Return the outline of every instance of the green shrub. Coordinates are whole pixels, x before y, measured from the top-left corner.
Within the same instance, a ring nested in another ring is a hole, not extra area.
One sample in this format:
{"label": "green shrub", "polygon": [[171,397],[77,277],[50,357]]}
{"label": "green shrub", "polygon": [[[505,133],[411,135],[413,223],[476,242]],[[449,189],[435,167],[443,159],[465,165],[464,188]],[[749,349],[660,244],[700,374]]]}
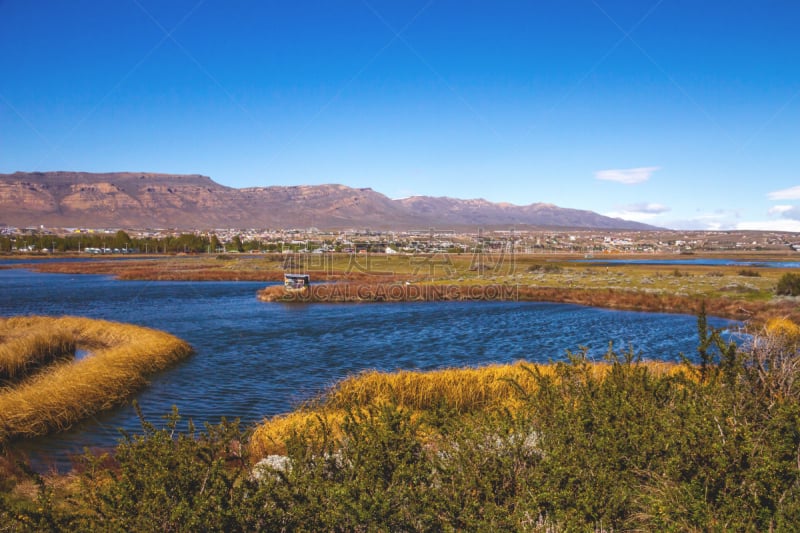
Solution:
{"label": "green shrub", "polygon": [[776,295],[784,295],[795,296],[800,295],[800,274],[792,273],[786,273],[781,276],[778,282],[776,289]]}
{"label": "green shrub", "polygon": [[190,421],[186,430],[178,431],[180,420],[177,410],[173,410],[164,428],[158,429],[143,420],[141,435],[126,435],[111,458],[86,454],[81,462],[80,488],[74,520],[78,530],[137,531],[231,531],[256,530],[266,525],[259,513],[252,513],[261,501],[255,482],[250,481],[248,459],[242,446],[244,435],[239,429],[238,422],[230,423],[224,420],[217,426],[207,425],[204,431],[197,432]]}
{"label": "green shrub", "polygon": [[749,277],[759,277],[762,275],[757,270],[751,269],[743,269],[738,272],[739,277],[740,276]]}
{"label": "green shrub", "polygon": [[545,264],[541,264],[531,265],[528,269],[529,272],[541,272],[553,274],[557,273],[561,273],[564,269],[563,267],[557,264],[551,263],[547,263]]}
{"label": "green shrub", "polygon": [[126,435],[111,456],[85,455],[67,499],[57,495],[54,484],[33,474],[39,495],[27,501],[13,491],[13,481],[0,482],[0,530],[39,531],[55,530],[285,531],[540,530],[545,531],[628,530],[660,531],[795,530],[800,522],[800,470],[797,465],[800,436],[800,365],[795,340],[767,329],[744,348],[726,341],[719,331],[709,330],[702,312],[698,322],[701,366],[687,365],[684,372],[654,373],[631,352],[607,354],[608,373],[595,372],[585,350],[572,355],[551,374],[527,366],[537,385],[527,395],[518,387],[522,408],[460,415],[450,404],[435,405],[418,418],[392,402],[350,411],[337,439],[327,430],[296,433],[289,440],[284,466],[261,466],[256,476],[244,444],[248,435],[234,423],[184,429],[175,411],[160,430],[144,421],[141,435]]}

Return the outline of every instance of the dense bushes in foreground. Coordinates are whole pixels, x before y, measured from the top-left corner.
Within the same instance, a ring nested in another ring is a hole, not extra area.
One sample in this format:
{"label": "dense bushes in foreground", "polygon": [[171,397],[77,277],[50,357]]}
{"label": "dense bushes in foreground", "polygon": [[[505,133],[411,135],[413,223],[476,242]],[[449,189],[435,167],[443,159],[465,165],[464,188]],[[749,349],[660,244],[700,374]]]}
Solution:
{"label": "dense bushes in foreground", "polygon": [[536,387],[519,389],[519,402],[513,407],[457,413],[446,401],[430,406],[421,415],[389,400],[349,409],[335,437],[323,427],[289,436],[285,455],[256,468],[244,444],[249,436],[233,422],[180,433],[176,412],[161,430],[145,423],[142,435],[125,436],[112,457],[85,455],[71,477],[29,480],[10,466],[0,485],[0,530],[217,530],[224,531],[521,530],[544,531],[603,530],[796,530],[800,522],[800,384],[798,377],[798,327],[778,320],[742,348],[726,344],[716,332],[708,333],[701,316],[700,366],[686,366],[686,372],[656,372],[631,354],[608,354],[610,369],[600,375],[581,352],[545,373],[532,366],[528,369]]}

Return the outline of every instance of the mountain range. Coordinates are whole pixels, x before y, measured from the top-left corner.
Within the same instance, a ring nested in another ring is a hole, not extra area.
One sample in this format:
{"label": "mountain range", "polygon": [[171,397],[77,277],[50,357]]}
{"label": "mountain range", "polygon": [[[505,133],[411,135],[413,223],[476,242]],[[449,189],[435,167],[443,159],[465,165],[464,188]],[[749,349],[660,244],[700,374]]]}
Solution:
{"label": "mountain range", "polygon": [[130,172],[98,173],[57,171],[53,172],[18,172],[0,175],[0,225],[23,227],[43,225],[47,227],[212,229],[217,228],[295,228],[346,229],[350,228],[391,229],[415,229],[506,228],[510,227],[627,230],[654,230],[654,226],[604,216],[591,211],[566,208],[544,203],[536,203],[522,206],[476,199],[466,200],[447,197],[416,196],[394,200],[369,188],[353,188],[339,184],[234,188],[221,185],[207,176]]}

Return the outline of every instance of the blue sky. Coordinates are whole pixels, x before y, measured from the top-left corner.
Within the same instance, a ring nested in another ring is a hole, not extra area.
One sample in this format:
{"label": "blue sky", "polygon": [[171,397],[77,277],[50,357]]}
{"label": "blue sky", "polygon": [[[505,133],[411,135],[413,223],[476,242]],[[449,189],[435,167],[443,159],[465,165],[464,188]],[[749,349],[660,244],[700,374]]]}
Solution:
{"label": "blue sky", "polygon": [[374,189],[394,198],[415,195],[448,196],[525,204],[547,202],[677,229],[772,229],[800,232],[800,5],[794,0],[723,1],[649,0],[447,1],[443,0],[278,2],[230,0],[0,0],[0,172],[58,170],[199,173],[232,187],[334,183]]}

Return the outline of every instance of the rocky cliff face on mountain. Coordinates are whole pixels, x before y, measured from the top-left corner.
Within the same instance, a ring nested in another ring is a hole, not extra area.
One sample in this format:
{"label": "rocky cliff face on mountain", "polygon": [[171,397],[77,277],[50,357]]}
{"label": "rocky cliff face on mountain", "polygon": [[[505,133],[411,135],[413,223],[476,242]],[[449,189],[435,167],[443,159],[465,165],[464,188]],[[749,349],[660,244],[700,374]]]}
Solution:
{"label": "rocky cliff face on mountain", "polygon": [[12,174],[0,174],[0,224],[22,227],[43,225],[49,227],[164,228],[193,229],[229,228],[290,228],[294,227],[398,229],[490,227],[510,226],[646,230],[655,228],[641,223],[606,217],[590,211],[562,208],[549,204],[538,203],[525,206],[474,200],[422,196],[393,200],[368,188],[358,189],[336,184],[305,186],[273,186],[236,189],[220,185],[207,176],[146,173],[17,172]]}

